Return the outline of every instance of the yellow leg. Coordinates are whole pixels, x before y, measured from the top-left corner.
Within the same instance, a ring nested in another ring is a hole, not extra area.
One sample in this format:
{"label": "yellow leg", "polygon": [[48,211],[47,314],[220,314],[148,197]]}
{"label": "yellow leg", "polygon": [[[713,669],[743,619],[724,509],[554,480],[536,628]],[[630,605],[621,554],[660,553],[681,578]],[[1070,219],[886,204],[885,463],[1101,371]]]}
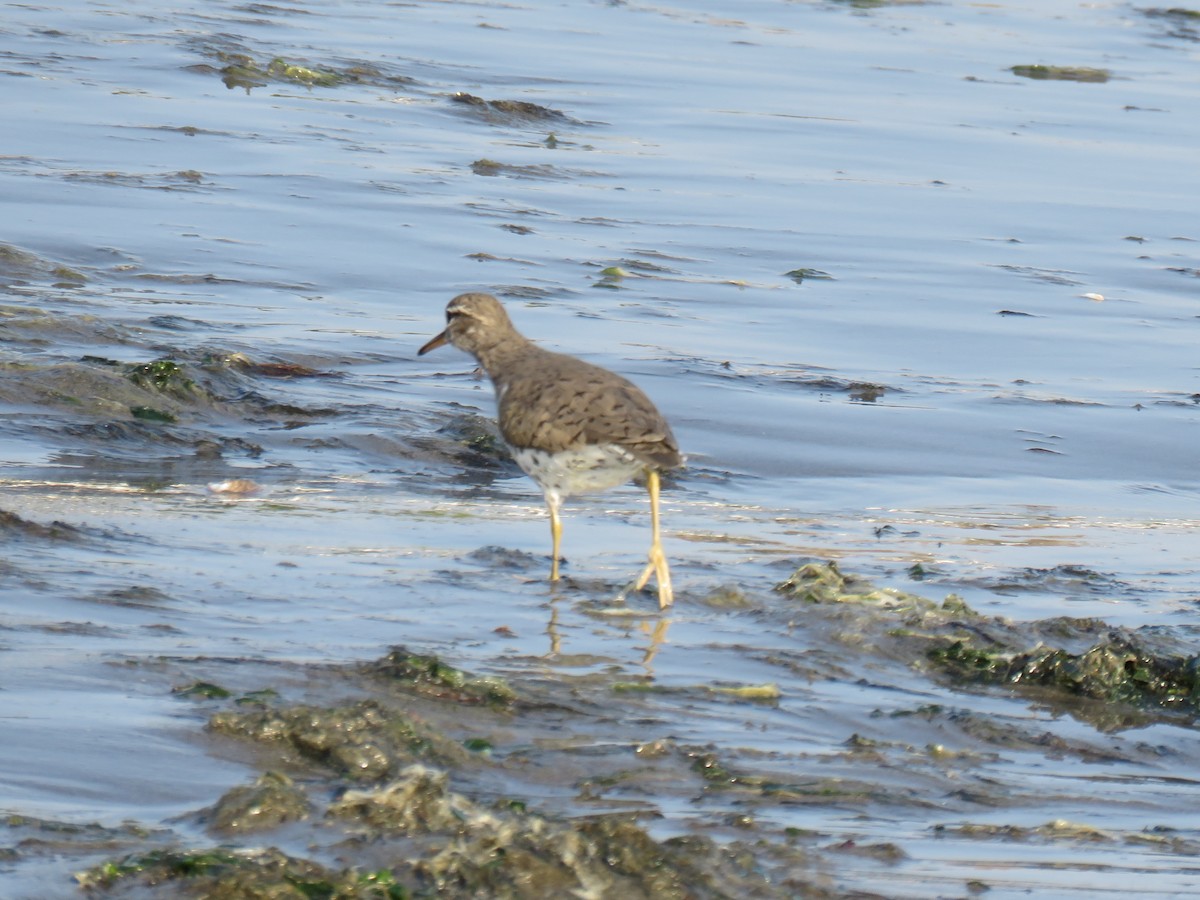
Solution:
{"label": "yellow leg", "polygon": [[547,495],[546,499],[549,512],[552,536],[552,566],[550,579],[553,583],[559,580],[559,561],[562,527],[559,512],[561,502],[558,498]]}
{"label": "yellow leg", "polygon": [[649,554],[649,562],[634,586],[636,590],[641,590],[647,583],[651,574],[655,574],[658,587],[660,609],[665,609],[673,603],[673,595],[668,562],[661,543],[660,532],[659,501],[660,482],[657,470],[647,469],[647,487],[650,499],[651,510],[652,542]]}

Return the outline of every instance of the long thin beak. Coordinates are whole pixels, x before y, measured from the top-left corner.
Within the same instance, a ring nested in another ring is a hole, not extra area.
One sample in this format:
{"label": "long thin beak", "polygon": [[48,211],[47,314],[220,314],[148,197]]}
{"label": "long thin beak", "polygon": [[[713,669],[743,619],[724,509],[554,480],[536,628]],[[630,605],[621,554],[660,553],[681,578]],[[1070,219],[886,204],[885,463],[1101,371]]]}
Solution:
{"label": "long thin beak", "polygon": [[448,332],[444,331],[431,339],[418,350],[418,355],[423,355],[431,351],[449,343]]}

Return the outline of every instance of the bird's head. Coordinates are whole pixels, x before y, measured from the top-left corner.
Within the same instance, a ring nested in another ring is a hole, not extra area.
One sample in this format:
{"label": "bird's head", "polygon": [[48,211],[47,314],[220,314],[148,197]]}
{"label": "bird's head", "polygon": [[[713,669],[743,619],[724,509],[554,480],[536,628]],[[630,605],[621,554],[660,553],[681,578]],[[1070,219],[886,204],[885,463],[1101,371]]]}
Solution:
{"label": "bird's head", "polygon": [[420,348],[417,355],[422,355],[448,343],[475,356],[516,332],[503,306],[494,296],[484,293],[464,293],[450,301],[446,309],[446,328]]}

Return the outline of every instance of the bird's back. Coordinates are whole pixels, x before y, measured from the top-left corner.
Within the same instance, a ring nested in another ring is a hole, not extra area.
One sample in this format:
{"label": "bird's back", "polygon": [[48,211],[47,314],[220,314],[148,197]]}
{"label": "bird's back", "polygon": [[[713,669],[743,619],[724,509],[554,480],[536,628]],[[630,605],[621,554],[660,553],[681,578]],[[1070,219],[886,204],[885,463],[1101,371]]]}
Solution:
{"label": "bird's back", "polygon": [[610,443],[626,450],[643,463],[663,470],[682,465],[682,457],[669,425],[643,391],[622,376],[582,360],[529,344],[526,350],[529,356],[521,367],[497,383],[500,428],[507,442],[516,449],[529,448],[551,453]]}

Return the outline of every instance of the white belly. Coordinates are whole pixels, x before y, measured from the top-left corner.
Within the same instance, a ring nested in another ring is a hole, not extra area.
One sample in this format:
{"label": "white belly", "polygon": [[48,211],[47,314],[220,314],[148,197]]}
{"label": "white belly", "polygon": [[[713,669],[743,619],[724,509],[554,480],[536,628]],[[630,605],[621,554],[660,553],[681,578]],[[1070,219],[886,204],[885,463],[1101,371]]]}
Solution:
{"label": "white belly", "polygon": [[627,482],[645,466],[627,451],[615,445],[590,445],[578,450],[565,451],[553,454],[533,449],[510,448],[513,456],[520,468],[537,482],[544,492],[555,494],[561,498],[580,493],[606,489]]}

